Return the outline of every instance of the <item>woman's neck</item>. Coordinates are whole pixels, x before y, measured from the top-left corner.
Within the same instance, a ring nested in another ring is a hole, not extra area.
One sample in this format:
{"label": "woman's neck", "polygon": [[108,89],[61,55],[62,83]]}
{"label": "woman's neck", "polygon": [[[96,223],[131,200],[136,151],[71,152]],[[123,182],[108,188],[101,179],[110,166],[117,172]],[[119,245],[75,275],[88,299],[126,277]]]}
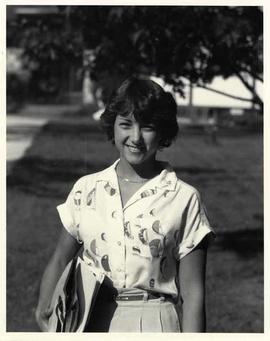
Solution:
{"label": "woman's neck", "polygon": [[130,180],[149,179],[153,178],[155,176],[160,173],[161,169],[161,165],[159,161],[155,160],[150,160],[149,162],[138,165],[132,165],[128,163],[125,159],[120,159],[120,160],[117,166],[117,173],[120,177],[124,177],[130,179]]}

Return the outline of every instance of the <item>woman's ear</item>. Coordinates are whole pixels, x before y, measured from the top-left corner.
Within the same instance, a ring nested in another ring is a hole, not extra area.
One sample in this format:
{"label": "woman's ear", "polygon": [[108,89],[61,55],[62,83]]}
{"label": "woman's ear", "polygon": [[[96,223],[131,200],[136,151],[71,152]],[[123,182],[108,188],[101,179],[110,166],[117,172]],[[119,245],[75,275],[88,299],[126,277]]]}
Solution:
{"label": "woman's ear", "polygon": [[164,143],[163,139],[162,138],[159,140],[159,144],[158,149],[159,151],[163,151],[164,147],[163,143]]}
{"label": "woman's ear", "polygon": [[169,147],[171,145],[172,141],[171,139],[165,139],[167,138],[162,139],[162,137],[159,142],[159,148],[157,149],[162,150],[165,148]]}

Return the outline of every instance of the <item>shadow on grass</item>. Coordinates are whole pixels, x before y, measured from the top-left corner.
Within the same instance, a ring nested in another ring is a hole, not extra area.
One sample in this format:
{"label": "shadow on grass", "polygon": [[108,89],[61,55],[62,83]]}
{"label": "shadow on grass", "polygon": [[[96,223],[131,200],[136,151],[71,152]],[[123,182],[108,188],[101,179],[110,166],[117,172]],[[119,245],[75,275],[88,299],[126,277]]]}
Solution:
{"label": "shadow on grass", "polygon": [[98,143],[105,140],[104,135],[100,127],[95,123],[89,124],[90,120],[86,118],[67,120],[55,120],[50,122],[43,127],[34,139],[31,146],[27,150],[25,155],[12,166],[10,173],[7,177],[7,183],[8,189],[13,189],[36,195],[42,197],[48,197],[59,198],[66,194],[70,184],[82,176],[88,173],[93,173],[106,168],[109,164],[105,162],[92,162],[86,159],[84,146],[86,141],[89,141],[89,151],[97,149]]}
{"label": "shadow on grass", "polygon": [[67,193],[65,188],[69,183],[74,182],[79,178],[85,175],[87,169],[87,173],[93,173],[103,169],[109,165],[105,163],[101,164],[91,164],[82,160],[55,160],[45,159],[41,157],[36,157],[26,156],[17,162],[14,166],[11,173],[7,178],[7,186],[11,189],[17,189],[27,193],[33,194],[42,197],[47,197],[60,198]]}
{"label": "shadow on grass", "polygon": [[[48,123],[41,128],[39,134],[45,135],[49,138],[54,137],[58,137],[60,136],[64,138],[68,136],[70,138],[87,135],[91,135],[92,138],[103,137],[104,135],[101,126],[97,123],[93,121],[90,125],[90,120],[85,119],[83,122],[79,122],[79,118],[76,122],[76,119],[66,122],[63,120],[54,120]],[[32,134],[39,129],[39,126],[34,124],[23,125],[15,125],[8,128],[8,133],[7,140],[18,140],[26,137]]]}
{"label": "shadow on grass", "polygon": [[13,126],[9,128],[8,129],[7,141],[16,141],[23,140],[29,136],[30,135],[36,132],[37,128],[36,126],[32,125],[25,125],[24,127],[18,126]]}
{"label": "shadow on grass", "polygon": [[212,168],[206,167],[208,168],[203,167],[193,166],[191,167],[180,167],[182,168],[174,167],[174,169],[177,174],[181,174],[186,173],[194,175],[213,174],[225,174],[228,172],[223,168]]}
{"label": "shadow on grass", "polygon": [[92,134],[103,135],[102,129],[98,123],[94,123],[89,120],[90,121],[86,120],[84,122],[80,122],[75,120],[71,120],[71,122],[66,122],[57,120],[49,123],[43,127],[42,132],[43,133],[49,135],[57,136],[59,135],[63,136],[67,135],[72,138],[72,135],[76,136],[86,134]]}
{"label": "shadow on grass", "polygon": [[256,229],[248,230],[247,229],[240,231],[230,231],[219,233],[211,249],[215,252],[226,251],[231,251],[235,252],[239,256],[248,259],[252,258],[258,254],[258,253],[262,253],[264,248],[263,243],[263,229],[261,226]]}

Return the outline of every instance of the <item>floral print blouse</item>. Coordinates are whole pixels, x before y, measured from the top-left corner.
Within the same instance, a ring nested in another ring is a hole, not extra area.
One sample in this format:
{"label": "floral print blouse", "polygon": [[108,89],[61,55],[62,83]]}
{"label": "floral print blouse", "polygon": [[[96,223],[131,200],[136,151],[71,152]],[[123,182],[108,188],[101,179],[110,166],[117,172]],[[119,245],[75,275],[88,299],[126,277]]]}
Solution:
{"label": "floral print blouse", "polygon": [[212,232],[197,190],[179,179],[171,167],[167,164],[160,174],[143,185],[129,200],[123,208],[122,205],[116,172],[115,168],[119,159],[112,166],[100,172],[82,177],[76,182],[65,203],[61,204],[57,208],[62,222],[67,231],[83,245],[83,259],[94,273],[102,272],[111,279],[115,288],[138,288],[167,294],[177,297],[178,293],[177,276],[179,260],[191,252],[206,235]]}

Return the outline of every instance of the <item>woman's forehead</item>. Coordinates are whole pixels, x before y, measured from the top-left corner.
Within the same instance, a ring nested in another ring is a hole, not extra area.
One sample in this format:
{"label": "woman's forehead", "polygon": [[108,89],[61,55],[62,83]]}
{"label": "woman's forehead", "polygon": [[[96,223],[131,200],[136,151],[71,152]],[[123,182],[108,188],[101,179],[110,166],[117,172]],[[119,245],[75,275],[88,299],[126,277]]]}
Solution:
{"label": "woman's forehead", "polygon": [[132,112],[128,113],[118,114],[116,117],[117,121],[120,120],[127,120],[134,123],[145,123],[150,124],[150,123],[154,124],[155,123],[153,119],[150,115],[146,115],[146,113],[137,113]]}
{"label": "woman's forehead", "polygon": [[128,113],[126,114],[119,114],[118,113],[117,118],[122,119],[128,119],[132,121],[137,121],[133,113]]}

